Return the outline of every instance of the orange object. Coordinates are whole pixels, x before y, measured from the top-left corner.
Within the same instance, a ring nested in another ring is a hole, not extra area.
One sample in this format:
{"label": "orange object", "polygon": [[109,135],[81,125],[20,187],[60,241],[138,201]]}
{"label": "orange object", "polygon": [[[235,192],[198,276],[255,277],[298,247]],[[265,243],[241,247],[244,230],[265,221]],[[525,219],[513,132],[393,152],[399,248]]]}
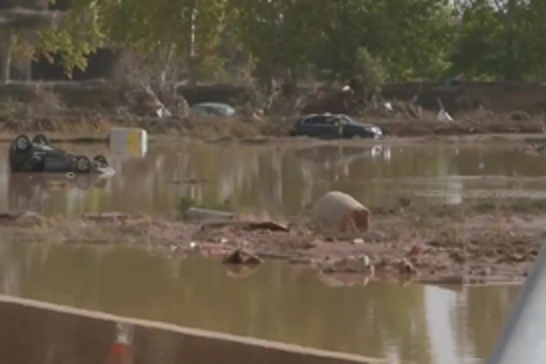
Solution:
{"label": "orange object", "polygon": [[116,343],[112,344],[108,353],[108,358],[107,356],[106,364],[133,364],[132,355],[132,351],[131,347],[125,344],[120,343]]}

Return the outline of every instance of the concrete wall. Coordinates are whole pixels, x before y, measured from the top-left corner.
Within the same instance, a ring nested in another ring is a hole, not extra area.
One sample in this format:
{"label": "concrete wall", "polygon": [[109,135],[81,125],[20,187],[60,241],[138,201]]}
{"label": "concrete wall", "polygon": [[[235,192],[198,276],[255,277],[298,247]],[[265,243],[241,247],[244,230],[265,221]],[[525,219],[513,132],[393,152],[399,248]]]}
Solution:
{"label": "concrete wall", "polygon": [[[177,327],[173,325],[155,323],[139,320],[130,320],[114,316],[31,301],[0,296],[0,363],[30,363],[81,364],[113,363],[170,364],[178,363],[203,364],[223,363],[252,364],[276,364],[281,363],[298,364],[311,363],[316,364],[385,363],[385,361],[303,348],[253,339]],[[117,360],[107,361],[119,347],[114,345],[116,322],[125,322],[135,325],[133,345],[124,347],[126,361]]]}

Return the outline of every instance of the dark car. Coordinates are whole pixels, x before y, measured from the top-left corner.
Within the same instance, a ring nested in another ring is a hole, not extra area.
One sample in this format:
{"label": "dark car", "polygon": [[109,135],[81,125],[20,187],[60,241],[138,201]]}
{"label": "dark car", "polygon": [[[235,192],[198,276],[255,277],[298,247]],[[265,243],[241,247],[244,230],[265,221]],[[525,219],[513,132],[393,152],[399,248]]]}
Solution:
{"label": "dark car", "polygon": [[301,118],[297,121],[290,133],[293,136],[305,136],[323,138],[352,138],[356,137],[377,139],[382,137],[383,133],[381,129],[375,125],[359,123],[355,121],[351,118],[345,115],[333,114],[321,114],[317,115],[308,115]]}
{"label": "dark car", "polygon": [[21,134],[13,140],[10,144],[9,156],[10,168],[12,172],[52,173],[73,173],[78,174],[96,172],[100,173],[109,166],[104,156],[98,155],[91,160],[87,156],[75,155],[58,148],[53,147],[45,135],[41,134],[35,136],[32,140],[25,134]]}

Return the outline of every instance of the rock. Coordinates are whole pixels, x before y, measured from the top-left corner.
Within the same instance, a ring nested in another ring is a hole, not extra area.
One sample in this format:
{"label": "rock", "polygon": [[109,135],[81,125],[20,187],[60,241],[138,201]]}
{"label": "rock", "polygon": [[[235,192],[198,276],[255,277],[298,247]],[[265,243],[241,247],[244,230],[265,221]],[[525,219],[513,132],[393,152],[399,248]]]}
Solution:
{"label": "rock", "polygon": [[314,206],[311,215],[311,223],[317,228],[325,232],[339,232],[343,233],[352,231],[367,232],[370,227],[370,221],[371,211],[364,206],[350,195],[337,191],[331,191],[320,198]]}
{"label": "rock", "polygon": [[262,259],[253,253],[243,248],[238,248],[226,256],[223,261],[224,264],[245,265],[254,265],[263,263]]}

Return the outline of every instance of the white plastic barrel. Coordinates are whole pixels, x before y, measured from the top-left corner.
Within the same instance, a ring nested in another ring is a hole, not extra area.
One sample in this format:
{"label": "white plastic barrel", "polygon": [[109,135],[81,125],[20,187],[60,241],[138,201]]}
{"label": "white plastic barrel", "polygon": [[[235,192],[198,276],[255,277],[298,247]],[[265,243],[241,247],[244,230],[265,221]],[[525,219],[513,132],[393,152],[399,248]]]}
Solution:
{"label": "white plastic barrel", "polygon": [[143,157],[147,154],[148,140],[148,136],[145,130],[137,128],[113,128],[110,130],[109,141],[109,148],[112,153],[131,156]]}

